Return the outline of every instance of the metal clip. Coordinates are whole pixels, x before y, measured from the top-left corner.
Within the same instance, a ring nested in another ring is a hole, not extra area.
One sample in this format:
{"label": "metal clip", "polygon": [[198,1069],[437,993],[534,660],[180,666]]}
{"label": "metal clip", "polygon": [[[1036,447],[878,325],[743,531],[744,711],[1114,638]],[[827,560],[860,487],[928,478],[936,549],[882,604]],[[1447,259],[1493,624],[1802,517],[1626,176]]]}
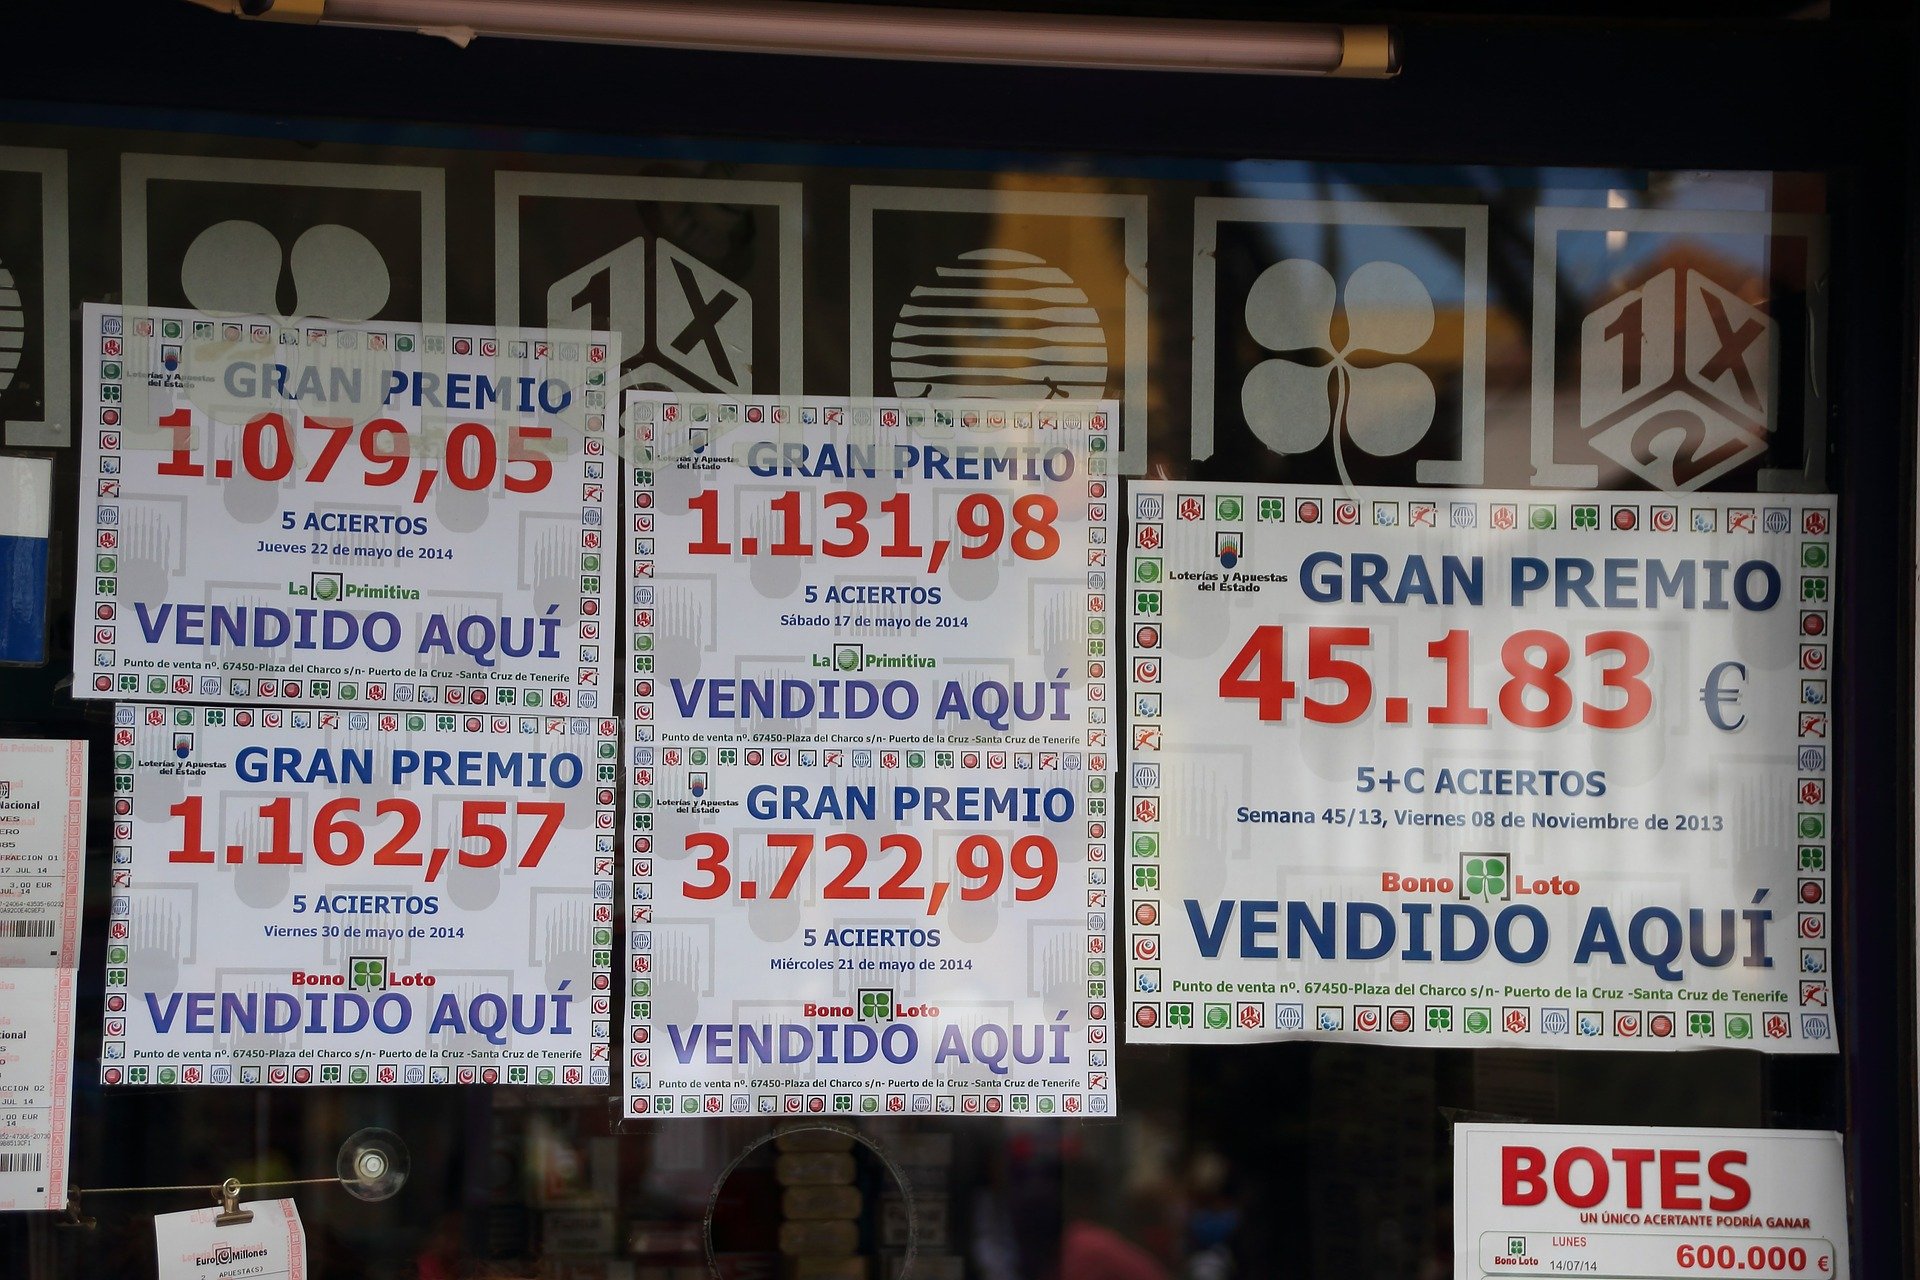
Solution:
{"label": "metal clip", "polygon": [[91,1230],[97,1227],[97,1219],[84,1215],[82,1207],[82,1190],[78,1186],[69,1185],[65,1216],[56,1225],[66,1228],[80,1228]]}
{"label": "metal clip", "polygon": [[236,1178],[230,1178],[213,1190],[214,1197],[220,1201],[221,1211],[215,1218],[215,1226],[226,1227],[248,1224],[254,1220],[254,1213],[250,1210],[240,1208],[238,1202],[242,1187]]}

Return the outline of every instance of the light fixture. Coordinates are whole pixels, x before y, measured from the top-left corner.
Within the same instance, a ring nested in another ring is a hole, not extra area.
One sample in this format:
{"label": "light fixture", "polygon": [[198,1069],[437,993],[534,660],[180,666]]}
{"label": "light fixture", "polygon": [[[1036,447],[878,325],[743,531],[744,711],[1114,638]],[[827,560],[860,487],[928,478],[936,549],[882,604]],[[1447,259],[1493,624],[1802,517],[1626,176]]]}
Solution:
{"label": "light fixture", "polygon": [[476,36],[500,36],[722,51],[920,61],[1034,65],[1080,68],[1383,78],[1398,74],[1399,57],[1390,29],[1378,26],[1095,16],[826,3],[803,0],[191,0],[206,7],[269,21],[406,29],[450,38],[463,45]]}

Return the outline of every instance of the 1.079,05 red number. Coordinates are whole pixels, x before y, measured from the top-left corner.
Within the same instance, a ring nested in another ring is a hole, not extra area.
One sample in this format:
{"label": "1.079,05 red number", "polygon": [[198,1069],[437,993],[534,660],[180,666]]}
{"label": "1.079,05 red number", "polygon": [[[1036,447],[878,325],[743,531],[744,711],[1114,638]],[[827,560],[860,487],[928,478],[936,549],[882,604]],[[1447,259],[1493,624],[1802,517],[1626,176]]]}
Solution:
{"label": "1.079,05 red number", "polygon": [[[237,457],[243,475],[262,482],[325,483],[352,442],[364,463],[357,477],[365,487],[386,488],[401,483],[411,470],[415,480],[412,501],[422,503],[442,473],[456,489],[472,492],[490,489],[498,481],[507,493],[540,493],[549,486],[554,462],[532,442],[552,439],[553,428],[515,424],[507,431],[507,456],[503,466],[495,428],[477,422],[456,423],[436,447],[421,434],[388,417],[357,424],[353,420],[302,416],[297,436],[284,414],[268,412],[250,418],[239,432]],[[198,478],[207,474],[204,462],[195,457],[193,410],[182,408],[157,419],[157,426],[174,434],[176,444],[155,469],[158,475]],[[215,476],[226,478],[233,474],[234,459],[216,459]],[[304,473],[299,470],[304,445],[310,455]]]}

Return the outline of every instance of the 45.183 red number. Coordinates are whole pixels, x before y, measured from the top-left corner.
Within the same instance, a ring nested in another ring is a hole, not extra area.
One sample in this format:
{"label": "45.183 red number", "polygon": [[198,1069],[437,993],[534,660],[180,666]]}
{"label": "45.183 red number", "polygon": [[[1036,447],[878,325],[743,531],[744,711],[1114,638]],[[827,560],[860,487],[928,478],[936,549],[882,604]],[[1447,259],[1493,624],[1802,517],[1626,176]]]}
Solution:
{"label": "45.183 red number", "polygon": [[[1644,678],[1653,660],[1649,645],[1637,634],[1619,629],[1590,632],[1581,643],[1587,658],[1615,658],[1597,669],[1599,686],[1610,693],[1605,702],[1578,699],[1566,673],[1573,660],[1570,640],[1554,632],[1530,628],[1512,633],[1501,643],[1501,661],[1508,675],[1495,699],[1501,719],[1515,727],[1548,729],[1567,721],[1578,702],[1581,722],[1597,729],[1627,729],[1642,723],[1652,711],[1653,690]],[[1371,649],[1372,628],[1361,626],[1308,626],[1304,679],[1336,682],[1342,695],[1332,700],[1307,695],[1301,713],[1309,723],[1353,724],[1367,715],[1374,704],[1374,679],[1359,657],[1342,653]],[[1300,690],[1285,668],[1286,627],[1278,625],[1258,625],[1218,679],[1218,694],[1225,700],[1254,700],[1260,720],[1281,722]],[[1427,646],[1428,656],[1444,666],[1444,700],[1425,709],[1427,723],[1437,725],[1486,725],[1490,709],[1473,703],[1470,632],[1456,628]],[[1388,723],[1407,722],[1407,698],[1386,698]]]}

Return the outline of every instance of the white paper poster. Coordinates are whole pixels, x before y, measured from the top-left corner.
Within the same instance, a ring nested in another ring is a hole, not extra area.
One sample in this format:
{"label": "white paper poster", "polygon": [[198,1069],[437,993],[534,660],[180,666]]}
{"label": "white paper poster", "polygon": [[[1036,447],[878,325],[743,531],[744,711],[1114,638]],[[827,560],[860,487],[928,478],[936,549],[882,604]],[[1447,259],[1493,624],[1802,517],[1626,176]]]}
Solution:
{"label": "white paper poster", "polygon": [[1516,1275],[1591,1275],[1628,1280],[1846,1280],[1850,1275],[1842,1135],[1823,1131],[1464,1124],[1454,1127],[1455,1280],[1479,1280]]}
{"label": "white paper poster", "polygon": [[265,1201],[241,1202],[241,1209],[253,1211],[252,1222],[222,1227],[214,1221],[221,1211],[218,1206],[154,1216],[158,1280],[302,1280],[308,1275],[304,1228],[292,1199]]}
{"label": "white paper poster", "polygon": [[1402,1044],[1664,1049],[1726,1047],[1820,1053],[1835,1051],[1829,940],[1833,499],[1784,495],[1689,497],[1311,489],[1142,482],[1130,489],[1129,1036],[1143,1041],[1228,1042],[1301,1035]]}
{"label": "white paper poster", "polygon": [[111,902],[102,1077],[107,1084],[606,1084],[610,1028],[618,721],[491,712],[192,707],[132,704],[115,707],[114,892]]}
{"label": "white paper poster", "polygon": [[91,306],[86,309],[85,406],[75,646],[78,696],[266,703],[394,703],[596,711],[602,707],[612,648],[600,633],[611,596],[604,568],[610,458],[606,376],[619,354],[606,336],[468,327],[344,325]]}
{"label": "white paper poster", "polygon": [[84,860],[87,746],[83,741],[0,740],[0,1210],[57,1210],[66,1204],[72,1086],[72,1046]]}
{"label": "white paper poster", "polygon": [[1113,832],[1110,723],[1111,406],[835,402],[751,403],[634,396],[629,402],[630,723],[627,1115],[842,1113],[1068,1114],[1112,1111],[1109,854]]}

